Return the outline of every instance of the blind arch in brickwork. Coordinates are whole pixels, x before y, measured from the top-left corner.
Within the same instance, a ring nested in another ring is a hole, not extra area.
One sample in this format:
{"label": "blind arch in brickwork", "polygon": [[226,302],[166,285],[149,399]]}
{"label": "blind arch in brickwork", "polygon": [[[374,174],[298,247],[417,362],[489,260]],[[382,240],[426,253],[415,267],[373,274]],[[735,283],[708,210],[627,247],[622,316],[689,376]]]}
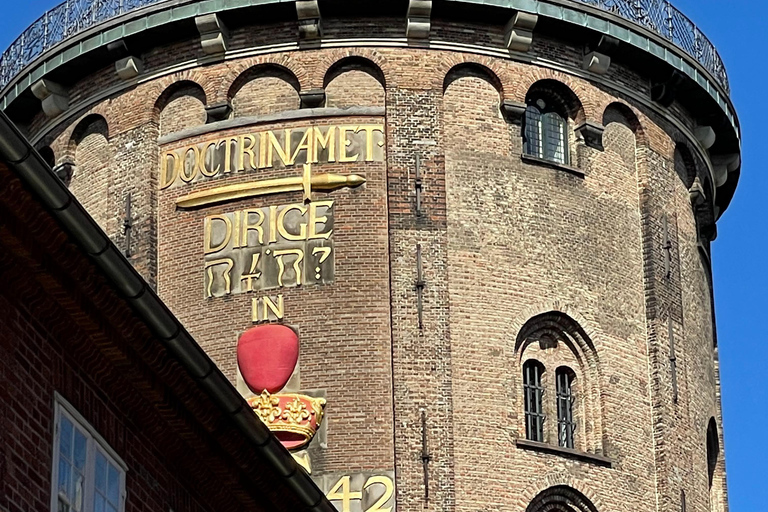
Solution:
{"label": "blind arch in brickwork", "polygon": [[163,92],[155,103],[154,111],[160,130],[160,136],[196,126],[202,125],[206,123],[205,105],[207,104],[207,96],[202,86],[190,80],[182,80],[171,85]]}
{"label": "blind arch in brickwork", "polygon": [[366,58],[355,56],[351,56],[342,59],[333,64],[327,71],[324,77],[323,86],[326,92],[326,107],[343,108],[357,106],[369,106],[384,107],[386,102],[386,82],[382,70],[373,62]]}
{"label": "blind arch in brickwork", "polygon": [[299,92],[301,88],[299,80],[289,68],[276,64],[266,63],[256,65],[247,69],[236,78],[230,87],[227,95],[232,104],[233,111],[235,117],[257,116],[289,110],[297,110],[300,106]]}

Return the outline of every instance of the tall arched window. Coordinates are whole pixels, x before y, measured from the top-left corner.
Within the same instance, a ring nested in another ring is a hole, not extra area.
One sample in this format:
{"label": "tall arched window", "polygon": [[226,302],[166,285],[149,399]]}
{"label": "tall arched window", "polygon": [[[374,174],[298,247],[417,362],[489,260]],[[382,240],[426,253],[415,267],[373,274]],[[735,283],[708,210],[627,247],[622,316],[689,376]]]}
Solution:
{"label": "tall arched window", "polygon": [[569,368],[565,367],[557,368],[556,375],[556,384],[558,427],[558,442],[559,446],[569,448],[575,448],[574,440],[576,428],[576,422],[574,418],[574,409],[575,397],[573,387],[575,376],[574,372]]}
{"label": "tall arched window", "polygon": [[716,470],[720,450],[717,426],[715,419],[711,418],[708,426],[706,443],[707,457],[708,481],[710,489],[713,483],[715,470]]}
{"label": "tall arched window", "polygon": [[544,368],[539,362],[531,360],[526,362],[523,367],[523,374],[526,428],[526,435],[527,439],[540,442],[544,442],[544,426],[543,395],[544,389],[542,383]]}
{"label": "tall arched window", "polygon": [[567,121],[566,117],[556,110],[553,105],[542,96],[534,97],[529,100],[525,115],[524,148],[526,154],[539,158],[562,164],[568,164],[568,152]]}

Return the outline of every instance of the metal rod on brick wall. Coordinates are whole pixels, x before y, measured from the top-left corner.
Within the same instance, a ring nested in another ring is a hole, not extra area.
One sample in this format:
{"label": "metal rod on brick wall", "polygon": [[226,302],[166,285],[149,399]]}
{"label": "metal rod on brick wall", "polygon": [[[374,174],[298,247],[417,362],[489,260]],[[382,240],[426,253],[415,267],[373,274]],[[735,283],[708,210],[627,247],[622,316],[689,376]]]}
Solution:
{"label": "metal rod on brick wall", "polygon": [[131,244],[132,236],[131,238],[133,224],[132,223],[132,198],[131,193],[128,193],[125,202],[124,232],[124,253],[126,257],[131,257]]}
{"label": "metal rod on brick wall", "polygon": [[677,371],[676,358],[675,345],[673,321],[671,314],[668,314],[668,326],[669,348],[670,352],[669,356],[671,372],[673,396],[673,400],[676,404],[678,400],[678,390]]}
{"label": "metal rod on brick wall", "polygon": [[423,291],[426,284],[423,278],[422,250],[420,244],[417,244],[417,252],[416,256],[417,262],[417,280],[415,285],[417,294],[418,327],[421,331],[423,328]]}
{"label": "metal rod on brick wall", "polygon": [[672,246],[669,234],[669,226],[668,217],[664,214],[663,221],[663,238],[664,260],[664,275],[666,279],[670,279],[671,275],[671,252]]}
{"label": "metal rod on brick wall", "polygon": [[424,482],[425,502],[429,502],[429,470],[428,466],[431,459],[428,449],[427,434],[427,427],[426,410],[422,408],[421,412],[422,434],[422,450],[421,457],[424,475]]}
{"label": "metal rod on brick wall", "polygon": [[416,215],[421,217],[422,213],[422,197],[423,185],[421,171],[421,156],[416,153],[415,187],[416,201]]}

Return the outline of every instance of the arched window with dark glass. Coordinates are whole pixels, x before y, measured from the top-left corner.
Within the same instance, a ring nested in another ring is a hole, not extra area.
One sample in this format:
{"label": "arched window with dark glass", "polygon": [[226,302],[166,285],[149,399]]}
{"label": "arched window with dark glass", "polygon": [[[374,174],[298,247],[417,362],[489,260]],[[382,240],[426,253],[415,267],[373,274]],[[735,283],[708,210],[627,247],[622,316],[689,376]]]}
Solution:
{"label": "arched window with dark glass", "polygon": [[533,441],[544,442],[544,423],[543,400],[544,389],[542,383],[544,368],[542,364],[536,361],[526,361],[523,367],[524,400],[526,428],[526,438]]}
{"label": "arched window with dark glass", "polygon": [[529,100],[525,115],[524,146],[525,154],[560,164],[568,164],[568,152],[567,119],[554,108],[552,104],[542,97]]}
{"label": "arched window with dark glass", "polygon": [[574,442],[576,427],[576,423],[574,415],[574,410],[575,396],[573,387],[575,378],[575,375],[571,369],[566,367],[556,369],[556,384],[558,427],[558,442],[559,446],[569,448],[574,448]]}

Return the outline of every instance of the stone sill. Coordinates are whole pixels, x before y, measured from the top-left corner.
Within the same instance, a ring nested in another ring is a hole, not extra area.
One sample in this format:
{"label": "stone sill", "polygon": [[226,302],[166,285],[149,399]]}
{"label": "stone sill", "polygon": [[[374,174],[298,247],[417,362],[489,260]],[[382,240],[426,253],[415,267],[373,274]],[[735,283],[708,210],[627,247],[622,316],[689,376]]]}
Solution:
{"label": "stone sill", "polygon": [[547,167],[558,170],[564,171],[581,178],[585,178],[585,174],[582,170],[573,167],[533,156],[524,153],[520,156],[523,162]]}
{"label": "stone sill", "polygon": [[524,439],[519,439],[514,442],[518,448],[557,455],[570,458],[574,458],[582,461],[610,468],[612,467],[612,460],[603,456],[572,449]]}

